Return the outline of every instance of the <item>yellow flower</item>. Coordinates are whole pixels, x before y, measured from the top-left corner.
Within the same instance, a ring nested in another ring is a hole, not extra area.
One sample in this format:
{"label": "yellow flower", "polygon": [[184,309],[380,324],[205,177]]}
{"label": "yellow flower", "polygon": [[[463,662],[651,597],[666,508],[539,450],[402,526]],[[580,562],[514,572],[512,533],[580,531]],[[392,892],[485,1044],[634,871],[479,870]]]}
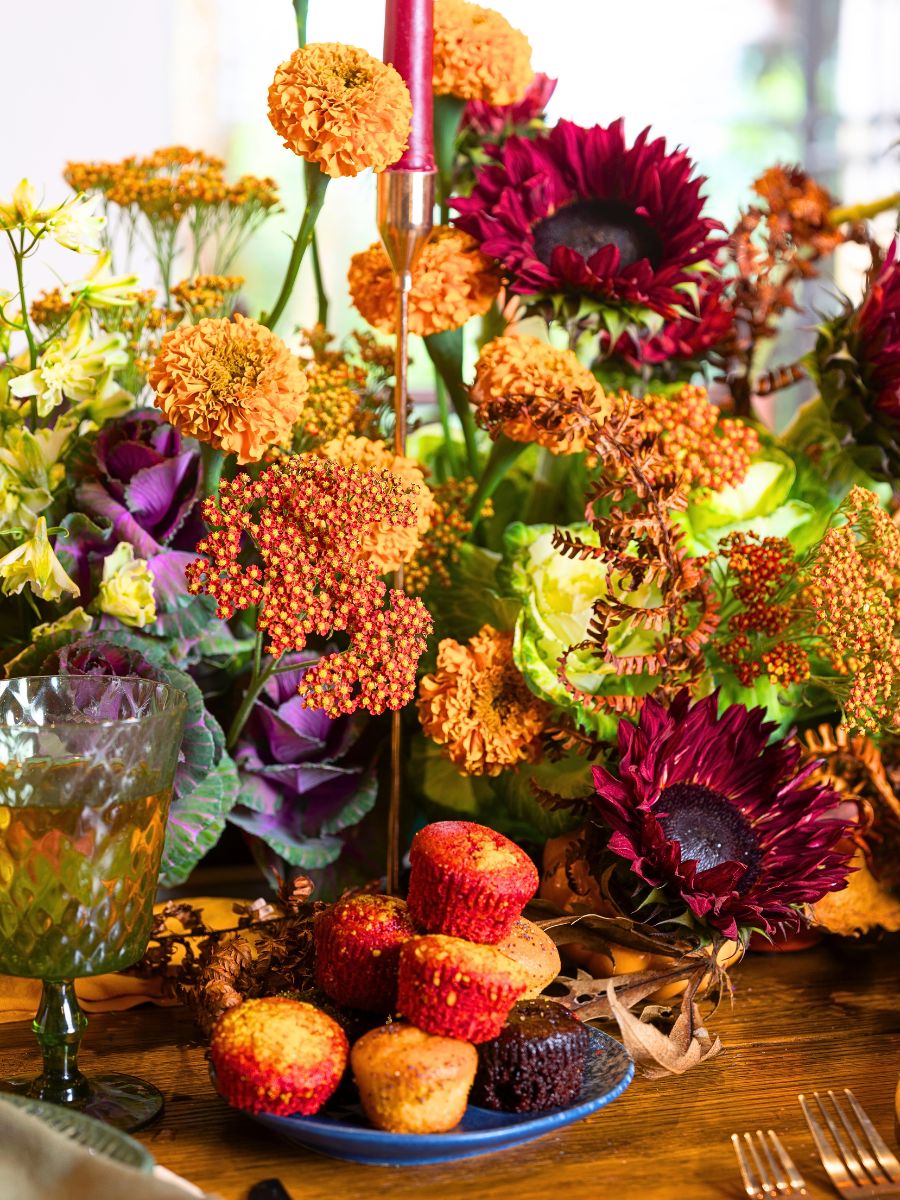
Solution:
{"label": "yellow flower", "polygon": [[394,454],[383,441],[345,435],[324,444],[315,451],[316,455],[366,472],[389,473],[403,481],[414,505],[416,522],[408,526],[396,526],[387,521],[371,527],[361,553],[375,565],[380,574],[392,572],[411,559],[419,546],[422,534],[429,528],[435,508],[434,497],[426,484],[422,468],[415,460]]}
{"label": "yellow flower", "polygon": [[353,176],[371,166],[377,173],[398,160],[406,148],[412,112],[411,101],[405,83],[395,69],[358,48],[334,43],[304,45],[277,69],[269,93],[269,120],[287,148],[308,161],[319,165],[322,172],[332,177]]}
{"label": "yellow flower", "polygon": [[38,208],[35,189],[26,178],[17,185],[10,202],[0,202],[0,230],[25,229],[35,237],[51,236],[62,246],[80,252],[97,252],[95,237],[105,223],[105,217],[94,215],[93,211],[100,197],[86,197],[80,194],[71,197],[58,205],[45,208]]}
{"label": "yellow flower", "polygon": [[50,506],[55,492],[65,480],[65,469],[62,458],[76,427],[71,421],[58,421],[53,428],[42,427],[33,433],[23,425],[6,428],[0,439],[0,528],[21,528],[28,532],[34,530],[39,514]]}
{"label": "yellow flower", "polygon": [[66,632],[88,633],[93,625],[93,619],[80,604],[63,616],[52,622],[47,622],[34,626],[31,634],[33,643],[42,638],[52,637],[56,633]]}
{"label": "yellow flower", "polygon": [[18,228],[25,228],[34,234],[40,222],[35,221],[39,214],[36,202],[36,192],[32,184],[26,179],[22,179],[15,189],[9,202],[0,202],[0,229],[8,231]]}
{"label": "yellow flower", "polygon": [[109,333],[98,339],[91,338],[89,312],[76,314],[65,337],[52,340],[39,359],[35,369],[17,377],[10,382],[10,391],[16,398],[37,397],[38,414],[45,417],[66,400],[80,404],[89,401],[102,400],[119,391],[113,380],[114,370],[126,366],[128,361],[124,336],[119,333]]}
{"label": "yellow flower", "polygon": [[65,591],[77,596],[80,589],[64,570],[49,541],[46,519],[42,516],[37,519],[33,535],[0,559],[0,586],[5,595],[19,594],[27,584],[39,598],[50,601],[57,601]]}
{"label": "yellow flower", "polygon": [[[424,336],[461,327],[472,317],[486,313],[499,290],[500,281],[495,262],[482,254],[475,240],[467,234],[446,226],[438,226],[422,252],[414,272],[409,304],[410,332]],[[395,326],[396,292],[391,266],[382,245],[378,242],[352,257],[348,280],[353,303],[368,323],[384,332],[393,333]]]}
{"label": "yellow flower", "polygon": [[531,61],[531,48],[525,35],[515,28],[497,11],[461,0],[436,0],[434,8],[434,34],[433,85],[436,94],[452,95],[467,100],[480,100],[492,105],[511,105],[522,100],[534,76]]}
{"label": "yellow flower", "polygon": [[239,464],[259,461],[270,446],[286,443],[303,409],[308,385],[300,365],[279,337],[253,320],[237,315],[234,320],[205,318],[194,325],[181,325],[165,335],[147,381],[156,393],[156,403],[171,424],[185,434],[235,455]]}
{"label": "yellow flower", "polygon": [[93,268],[84,279],[66,285],[63,291],[63,297],[71,303],[78,299],[92,309],[125,308],[135,306],[139,279],[137,275],[114,276],[110,270],[111,256],[110,252],[104,252],[98,258]]}
{"label": "yellow flower", "polygon": [[582,366],[573,352],[556,348],[532,336],[500,336],[485,346],[476,365],[476,377],[471,392],[479,423],[495,438],[501,434],[519,442],[534,442],[557,454],[572,454],[592,447],[596,430],[611,412],[613,405],[588,369]]}
{"label": "yellow flower", "polygon": [[100,584],[97,603],[100,611],[119,620],[126,625],[140,628],[156,620],[156,608],[153,590],[153,577],[145,560],[135,558],[133,548],[128,542],[120,542],[104,562],[102,580]]}
{"label": "yellow flower", "polygon": [[424,733],[445,748],[450,761],[467,774],[493,776],[522,762],[537,762],[541,755],[541,735],[548,723],[552,708],[530,692],[512,658],[513,635],[485,625],[465,646],[449,638],[439,644],[436,672],[421,679],[418,712]]}

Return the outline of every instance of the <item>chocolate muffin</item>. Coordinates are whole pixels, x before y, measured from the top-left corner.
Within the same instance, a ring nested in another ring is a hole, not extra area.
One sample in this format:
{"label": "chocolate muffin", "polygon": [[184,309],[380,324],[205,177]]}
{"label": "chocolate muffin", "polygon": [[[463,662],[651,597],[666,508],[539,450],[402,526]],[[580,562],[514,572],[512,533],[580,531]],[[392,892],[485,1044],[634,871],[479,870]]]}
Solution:
{"label": "chocolate muffin", "polygon": [[475,1105],[510,1112],[539,1111],[569,1104],[579,1096],[583,1081],[584,1067],[590,1043],[589,1031],[561,1005],[546,999],[521,1000],[514,1005],[498,1037],[478,1046],[479,1065],[470,1100]]}

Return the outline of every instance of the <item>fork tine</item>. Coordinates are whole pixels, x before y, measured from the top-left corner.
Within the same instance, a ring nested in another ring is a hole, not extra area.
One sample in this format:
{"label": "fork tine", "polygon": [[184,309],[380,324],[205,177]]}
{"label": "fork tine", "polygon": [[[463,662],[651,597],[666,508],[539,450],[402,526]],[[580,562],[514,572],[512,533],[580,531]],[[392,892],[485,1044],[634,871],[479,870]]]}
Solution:
{"label": "fork tine", "polygon": [[829,1095],[840,1120],[851,1140],[856,1151],[858,1160],[869,1174],[873,1183],[880,1184],[890,1179],[886,1171],[881,1171],[870,1150],[864,1143],[853,1124],[848,1117],[834,1092],[829,1090]]}
{"label": "fork tine", "polygon": [[868,1139],[876,1157],[880,1165],[890,1180],[895,1183],[900,1183],[900,1163],[885,1143],[850,1089],[843,1089]]}
{"label": "fork tine", "polygon": [[872,1182],[864,1168],[851,1150],[821,1096],[816,1092],[814,1097],[818,1104],[820,1111],[837,1146],[848,1172],[857,1186],[870,1186]]}
{"label": "fork tine", "polygon": [[761,1186],[763,1194],[767,1197],[777,1196],[777,1190],[773,1183],[769,1181],[767,1173],[763,1166],[757,1150],[749,1132],[745,1132],[743,1136],[752,1158],[758,1175],[761,1181]]}
{"label": "fork tine", "polygon": [[788,1193],[791,1187],[782,1177],[781,1171],[776,1163],[769,1145],[762,1131],[757,1129],[756,1136],[764,1158],[768,1167],[768,1176],[773,1186],[772,1194],[779,1193]]}
{"label": "fork tine", "polygon": [[745,1155],[740,1139],[737,1134],[731,1134],[731,1140],[738,1159],[739,1167],[746,1193],[755,1200],[763,1200],[764,1195],[761,1185],[756,1177],[750,1164]]}
{"label": "fork tine", "polygon": [[805,1095],[801,1094],[798,1098],[802,1110],[816,1145],[822,1164],[833,1183],[838,1190],[854,1185],[854,1181],[847,1172],[841,1159],[834,1151],[826,1136],[807,1103]]}
{"label": "fork tine", "polygon": [[797,1168],[774,1131],[770,1129],[767,1134],[779,1157],[790,1186],[797,1195],[807,1195],[805,1183]]}

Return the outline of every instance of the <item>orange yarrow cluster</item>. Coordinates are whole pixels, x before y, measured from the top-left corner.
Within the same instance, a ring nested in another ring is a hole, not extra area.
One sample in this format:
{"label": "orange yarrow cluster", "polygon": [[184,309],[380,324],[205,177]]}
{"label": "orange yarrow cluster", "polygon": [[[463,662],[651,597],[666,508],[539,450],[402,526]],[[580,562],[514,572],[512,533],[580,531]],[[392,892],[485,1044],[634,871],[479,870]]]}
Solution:
{"label": "orange yarrow cluster", "polygon": [[245,473],[221,484],[218,495],[204,501],[203,516],[211,531],[197,546],[199,556],[186,570],[189,592],[213,596],[221,619],[230,619],[237,610],[257,607],[257,627],[268,637],[267,652],[276,657],[305,648],[309,636],[349,635],[348,649],[326,655],[305,672],[299,690],[307,705],[335,716],[363,709],[373,714],[403,707],[414,695],[416,670],[432,621],[420,599],[389,590],[363,552],[372,526],[386,520],[401,527],[414,524],[416,517],[409,488],[388,473],[368,472],[304,454],[278,462],[253,479]]}
{"label": "orange yarrow cluster", "polygon": [[729,486],[739,485],[745,477],[753,456],[760,450],[757,431],[741,421],[721,416],[720,410],[710,402],[705,387],[686,385],[671,395],[649,394],[636,401],[624,391],[619,398],[620,407],[631,410],[636,406],[641,418],[634,430],[640,436],[657,439],[661,455],[676,476],[687,475],[692,487],[720,491]]}
{"label": "orange yarrow cluster", "polygon": [[856,485],[838,511],[846,523],[828,530],[813,555],[806,574],[815,602],[819,633],[832,653],[843,661],[850,678],[849,693],[844,703],[844,718],[849,727],[872,733],[897,729],[900,724],[900,639],[897,635],[897,616],[900,603],[900,530],[880,505],[877,495]]}

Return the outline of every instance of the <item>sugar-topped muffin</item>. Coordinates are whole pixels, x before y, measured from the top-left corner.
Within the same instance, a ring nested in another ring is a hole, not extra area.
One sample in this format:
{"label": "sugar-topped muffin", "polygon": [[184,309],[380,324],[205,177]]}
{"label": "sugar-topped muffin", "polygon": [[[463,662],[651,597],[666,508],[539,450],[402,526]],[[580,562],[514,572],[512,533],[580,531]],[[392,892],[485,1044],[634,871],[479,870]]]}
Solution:
{"label": "sugar-topped muffin", "polygon": [[315,981],[323,991],[339,1004],[361,1010],[382,1013],[392,1012],[396,1004],[397,974],[400,950],[405,941],[417,934],[405,903],[396,897],[380,895],[362,894],[339,901],[316,916],[314,928],[316,951]]}
{"label": "sugar-topped muffin", "polygon": [[408,1024],[394,1023],[370,1031],[354,1044],[351,1053],[351,1066],[364,1111],[375,1127],[392,1132],[417,1134],[443,1132],[453,1128],[463,1115],[478,1062],[477,1050],[467,1042],[431,1034]]}
{"label": "sugar-topped muffin", "polygon": [[525,970],[493,946],[477,944],[444,935],[428,935],[408,941],[401,950],[398,993],[398,1011],[412,1024],[429,1033],[479,1043],[497,1036],[512,1005],[526,990],[530,978]]}
{"label": "sugar-topped muffin", "polygon": [[215,1070],[218,1090],[231,1105],[252,1112],[265,1112],[282,1115],[315,1113],[335,1091],[346,1067],[349,1049],[347,1036],[334,1020],[311,1005],[284,997],[247,1000],[223,1014],[214,1026],[210,1046],[211,1060]]}
{"label": "sugar-topped muffin", "polygon": [[507,936],[527,901],[533,897],[539,885],[538,871],[527,854],[506,837],[482,825],[463,821],[441,821],[425,827],[414,836],[410,852],[411,874],[407,901],[414,924],[429,933],[440,933],[484,943],[497,943]]}
{"label": "sugar-topped muffin", "polygon": [[509,934],[501,941],[496,944],[496,948],[518,963],[529,975],[529,986],[522,997],[522,1001],[538,997],[543,991],[560,973],[561,963],[559,952],[554,942],[546,932],[523,916],[515,921]]}

